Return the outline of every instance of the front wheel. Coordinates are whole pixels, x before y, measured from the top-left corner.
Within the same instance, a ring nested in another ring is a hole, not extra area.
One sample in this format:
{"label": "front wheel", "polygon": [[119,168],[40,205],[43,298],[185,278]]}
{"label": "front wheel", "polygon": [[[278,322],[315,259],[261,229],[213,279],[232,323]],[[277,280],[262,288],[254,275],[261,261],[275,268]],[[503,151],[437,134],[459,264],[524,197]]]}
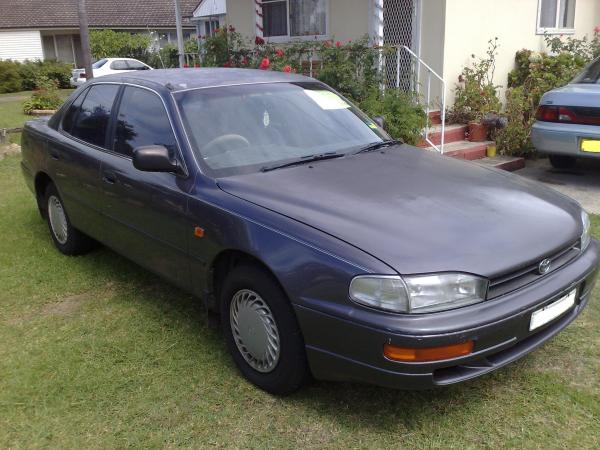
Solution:
{"label": "front wheel", "polygon": [[251,382],[262,389],[273,394],[284,395],[294,392],[304,384],[309,374],[303,339],[294,313],[290,303],[282,289],[268,272],[252,265],[241,265],[236,267],[227,275],[221,290],[221,317],[224,335],[228,348],[240,372]]}
{"label": "front wheel", "polygon": [[576,158],[571,156],[561,155],[550,155],[549,158],[551,164],[554,168],[561,169],[569,169],[574,167],[576,163]]}
{"label": "front wheel", "polygon": [[45,197],[45,213],[51,236],[56,247],[60,252],[66,255],[77,255],[85,253],[92,249],[94,245],[94,241],[73,227],[70,221],[62,200],[55,186],[51,183],[46,190]]}

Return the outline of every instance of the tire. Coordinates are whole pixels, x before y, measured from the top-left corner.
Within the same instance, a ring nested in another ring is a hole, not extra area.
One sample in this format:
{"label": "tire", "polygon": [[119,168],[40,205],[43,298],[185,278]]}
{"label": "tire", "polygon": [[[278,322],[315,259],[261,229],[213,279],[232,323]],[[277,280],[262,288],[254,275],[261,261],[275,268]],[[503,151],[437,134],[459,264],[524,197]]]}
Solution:
{"label": "tire", "polygon": [[93,240],[73,227],[71,223],[61,198],[55,186],[51,183],[46,190],[44,198],[45,217],[55,246],[63,254],[72,256],[87,253],[94,247],[95,243]]}
{"label": "tire", "polygon": [[561,169],[569,169],[574,167],[576,163],[576,158],[571,156],[561,155],[550,155],[549,158],[551,164],[554,168]]}
{"label": "tire", "polygon": [[220,303],[221,321],[225,340],[233,359],[243,376],[258,387],[272,394],[279,395],[287,395],[299,389],[309,379],[309,373],[303,338],[292,307],[286,295],[279,285],[267,271],[253,265],[243,264],[234,268],[226,277],[220,290]]}

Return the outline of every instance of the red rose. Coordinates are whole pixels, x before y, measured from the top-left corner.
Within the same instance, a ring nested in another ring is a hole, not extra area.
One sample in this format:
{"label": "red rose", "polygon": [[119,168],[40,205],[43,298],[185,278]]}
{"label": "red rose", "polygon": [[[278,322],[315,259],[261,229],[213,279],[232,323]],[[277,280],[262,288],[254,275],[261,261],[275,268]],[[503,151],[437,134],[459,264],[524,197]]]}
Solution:
{"label": "red rose", "polygon": [[281,58],[282,57],[284,56],[284,51],[281,49],[276,49],[275,52],[277,56]]}
{"label": "red rose", "polygon": [[198,63],[195,63],[194,66],[195,68],[199,68],[202,66]]}
{"label": "red rose", "polygon": [[217,34],[221,32],[221,29],[220,28],[216,28],[214,31],[216,35]]}
{"label": "red rose", "polygon": [[263,45],[265,44],[265,40],[262,38],[258,36],[255,39],[255,44],[258,45]]}
{"label": "red rose", "polygon": [[248,61],[247,57],[244,57],[241,62],[241,64],[245,66],[246,65],[248,65]]}
{"label": "red rose", "polygon": [[184,64],[183,67],[184,68],[189,68],[189,65],[188,64]]}
{"label": "red rose", "polygon": [[234,27],[231,25],[229,25],[229,32],[235,32],[235,27]]}
{"label": "red rose", "polygon": [[292,69],[290,65],[285,65],[283,68],[283,72],[287,73],[291,73],[292,71]]}
{"label": "red rose", "polygon": [[267,57],[263,58],[260,64],[259,69],[262,70],[266,70],[268,69],[270,65],[270,61]]}
{"label": "red rose", "polygon": [[600,26],[596,26],[594,29],[594,33],[597,34],[599,34],[600,32]]}
{"label": "red rose", "polygon": [[336,45],[337,48],[340,48],[342,45],[343,44],[339,41],[337,41],[335,45]]}
{"label": "red rose", "polygon": [[232,67],[231,66],[231,61],[228,61],[224,63],[223,66],[223,67],[228,68]]}

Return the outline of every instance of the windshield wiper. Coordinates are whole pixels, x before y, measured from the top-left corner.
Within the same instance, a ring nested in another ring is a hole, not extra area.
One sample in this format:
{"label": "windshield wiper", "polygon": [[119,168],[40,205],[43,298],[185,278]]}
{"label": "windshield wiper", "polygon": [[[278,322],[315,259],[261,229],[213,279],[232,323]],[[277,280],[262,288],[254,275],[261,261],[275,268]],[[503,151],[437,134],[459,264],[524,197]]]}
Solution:
{"label": "windshield wiper", "polygon": [[364,146],[359,149],[355,154],[364,153],[377,150],[386,147],[403,144],[404,142],[397,140],[387,140],[381,141],[371,143]]}
{"label": "windshield wiper", "polygon": [[286,167],[324,160],[333,159],[345,156],[346,155],[342,153],[332,152],[325,153],[313,155],[307,155],[293,161],[285,163],[262,167],[260,172],[266,172]]}

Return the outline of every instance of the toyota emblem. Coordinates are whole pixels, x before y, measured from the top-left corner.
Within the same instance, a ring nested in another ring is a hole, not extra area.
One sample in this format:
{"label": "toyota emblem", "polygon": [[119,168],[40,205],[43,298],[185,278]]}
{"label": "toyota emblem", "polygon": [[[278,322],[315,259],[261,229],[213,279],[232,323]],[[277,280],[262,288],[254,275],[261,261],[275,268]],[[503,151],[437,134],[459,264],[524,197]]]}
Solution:
{"label": "toyota emblem", "polygon": [[548,273],[551,267],[551,260],[549,259],[545,259],[539,263],[538,268],[538,273],[542,275]]}

